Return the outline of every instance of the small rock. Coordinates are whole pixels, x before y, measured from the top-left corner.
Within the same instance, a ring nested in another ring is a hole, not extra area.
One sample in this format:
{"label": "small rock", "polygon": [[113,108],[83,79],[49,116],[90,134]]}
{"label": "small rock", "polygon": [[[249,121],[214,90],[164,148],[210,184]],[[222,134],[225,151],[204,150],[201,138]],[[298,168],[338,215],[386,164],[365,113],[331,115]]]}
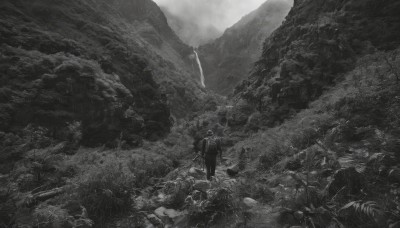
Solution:
{"label": "small rock", "polygon": [[209,181],[203,180],[196,180],[193,186],[193,189],[196,190],[203,192],[205,192],[212,187],[211,186],[211,185]]}
{"label": "small rock", "polygon": [[86,208],[81,205],[79,201],[74,200],[70,200],[72,201],[69,201],[60,208],[67,210],[68,214],[75,217],[88,218]]}
{"label": "small rock", "polygon": [[179,212],[173,209],[166,209],[164,212],[164,214],[168,216],[169,218],[174,220],[175,218],[181,215],[181,212]]}
{"label": "small rock", "polygon": [[164,214],[164,213],[166,209],[165,207],[160,207],[158,208],[154,211],[154,214],[161,219],[167,216]]}
{"label": "small rock", "polygon": [[294,217],[299,220],[303,219],[304,215],[305,214],[301,211],[297,211],[294,213]]}
{"label": "small rock", "polygon": [[239,168],[239,164],[235,164],[231,166],[227,169],[227,174],[230,176],[234,176],[238,174],[240,169]]}
{"label": "small rock", "polygon": [[149,201],[142,196],[138,196],[140,197],[135,198],[134,202],[135,208],[136,209],[140,211],[141,211],[147,207],[148,202]]}
{"label": "small rock", "polygon": [[255,200],[251,198],[247,197],[243,199],[243,203],[249,208],[253,208],[253,207],[257,206],[258,202]]}
{"label": "small rock", "polygon": [[194,167],[193,167],[189,169],[188,175],[189,175],[197,179],[199,179],[205,176],[205,172],[201,170]]}
{"label": "small rock", "polygon": [[154,225],[158,227],[163,227],[163,223],[161,219],[155,215],[153,214],[149,214],[148,216],[147,214],[147,219]]}

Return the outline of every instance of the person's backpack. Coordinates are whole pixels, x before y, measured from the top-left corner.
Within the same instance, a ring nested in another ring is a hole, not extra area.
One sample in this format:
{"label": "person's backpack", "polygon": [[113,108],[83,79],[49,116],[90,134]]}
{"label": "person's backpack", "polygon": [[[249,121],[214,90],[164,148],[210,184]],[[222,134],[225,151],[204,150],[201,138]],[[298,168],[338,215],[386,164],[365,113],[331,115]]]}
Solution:
{"label": "person's backpack", "polygon": [[205,151],[206,154],[217,154],[218,152],[218,143],[217,138],[213,137],[209,137],[204,140],[206,140]]}

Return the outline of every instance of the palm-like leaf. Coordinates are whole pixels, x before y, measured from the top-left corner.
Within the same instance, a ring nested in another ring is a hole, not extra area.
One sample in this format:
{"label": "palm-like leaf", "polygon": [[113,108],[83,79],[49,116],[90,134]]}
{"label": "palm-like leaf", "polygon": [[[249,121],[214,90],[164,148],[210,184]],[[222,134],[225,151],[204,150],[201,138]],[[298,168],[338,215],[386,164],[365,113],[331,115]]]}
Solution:
{"label": "palm-like leaf", "polygon": [[343,206],[340,210],[340,211],[352,209],[357,213],[361,215],[364,215],[374,219],[376,216],[382,213],[382,209],[378,206],[376,202],[372,201],[368,201],[364,202],[360,200],[358,201],[352,201]]}

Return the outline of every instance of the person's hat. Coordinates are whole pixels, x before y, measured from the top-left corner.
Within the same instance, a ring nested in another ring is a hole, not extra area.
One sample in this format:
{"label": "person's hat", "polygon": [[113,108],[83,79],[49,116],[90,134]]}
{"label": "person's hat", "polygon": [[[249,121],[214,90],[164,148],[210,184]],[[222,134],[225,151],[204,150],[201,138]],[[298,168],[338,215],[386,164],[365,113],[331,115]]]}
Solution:
{"label": "person's hat", "polygon": [[208,136],[212,136],[213,135],[213,131],[212,130],[208,130],[207,133]]}

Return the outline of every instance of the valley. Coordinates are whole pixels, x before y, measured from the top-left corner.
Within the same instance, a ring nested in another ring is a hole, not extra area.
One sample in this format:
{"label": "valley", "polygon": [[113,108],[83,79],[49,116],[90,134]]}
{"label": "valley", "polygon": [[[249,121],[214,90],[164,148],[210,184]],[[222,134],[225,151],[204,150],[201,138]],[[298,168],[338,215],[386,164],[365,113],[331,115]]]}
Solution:
{"label": "valley", "polygon": [[[68,228],[105,227],[185,227],[360,228],[400,227],[400,6],[396,0],[269,0],[226,30],[222,36],[197,48],[186,45],[170,26],[162,8],[150,0],[78,0],[74,1],[48,0],[4,0],[0,5],[0,227],[55,227]],[[223,159],[217,159],[216,176],[207,181],[203,158],[197,154],[202,150],[202,140],[210,130],[220,139]]]}

